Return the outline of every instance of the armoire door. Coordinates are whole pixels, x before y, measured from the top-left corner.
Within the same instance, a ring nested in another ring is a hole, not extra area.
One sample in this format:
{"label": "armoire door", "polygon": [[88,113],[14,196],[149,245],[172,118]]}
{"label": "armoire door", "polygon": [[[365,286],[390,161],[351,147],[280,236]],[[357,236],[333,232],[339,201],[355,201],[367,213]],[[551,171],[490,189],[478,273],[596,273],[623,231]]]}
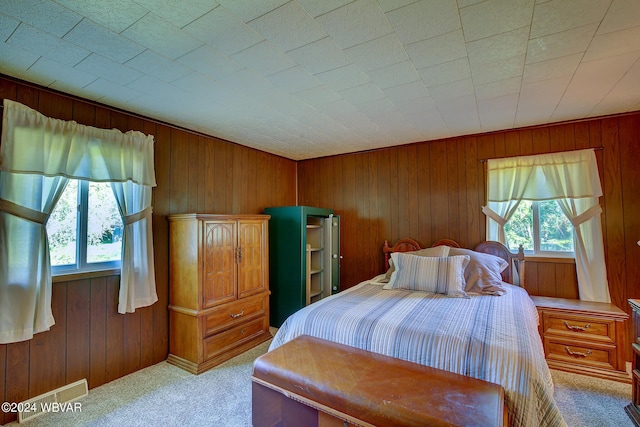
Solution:
{"label": "armoire door", "polygon": [[236,232],[236,220],[221,221],[206,221],[202,224],[204,229],[203,272],[203,308],[207,308],[236,299],[236,243],[237,239]]}
{"label": "armoire door", "polygon": [[238,225],[238,298],[242,298],[249,295],[267,290],[268,272],[268,258],[266,245],[268,229],[267,228],[267,222],[262,220],[239,220]]}

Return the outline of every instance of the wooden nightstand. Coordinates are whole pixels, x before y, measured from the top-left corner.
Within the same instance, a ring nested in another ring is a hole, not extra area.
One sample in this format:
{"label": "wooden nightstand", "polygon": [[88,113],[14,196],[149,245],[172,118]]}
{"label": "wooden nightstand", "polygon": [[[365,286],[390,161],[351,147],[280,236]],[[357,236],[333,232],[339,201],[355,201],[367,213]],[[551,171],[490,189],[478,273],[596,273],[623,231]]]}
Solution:
{"label": "wooden nightstand", "polygon": [[624,408],[625,410],[630,417],[634,424],[636,426],[640,427],[640,299],[630,299],[628,301],[632,309],[633,334],[634,340],[632,344],[633,354],[633,358],[632,362],[633,370],[632,402]]}
{"label": "wooden nightstand", "polygon": [[614,304],[582,301],[578,300],[532,296],[540,316],[540,332],[544,347],[546,360],[550,368],[628,383],[632,381],[625,368],[625,333],[624,322],[629,316]]}

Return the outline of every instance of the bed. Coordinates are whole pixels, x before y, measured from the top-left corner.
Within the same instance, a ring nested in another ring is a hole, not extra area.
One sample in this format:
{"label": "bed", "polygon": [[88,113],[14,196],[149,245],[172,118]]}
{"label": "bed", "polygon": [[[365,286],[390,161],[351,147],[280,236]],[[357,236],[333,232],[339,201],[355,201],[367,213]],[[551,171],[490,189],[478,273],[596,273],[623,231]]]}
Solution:
{"label": "bed", "polygon": [[424,249],[414,239],[401,239],[392,246],[385,242],[384,248],[386,273],[382,274],[308,306],[291,315],[276,333],[269,349],[274,349],[300,335],[309,335],[503,385],[510,426],[566,426],[553,398],[553,385],[538,332],[538,316],[535,305],[523,288],[514,284],[519,277],[523,277],[524,259],[522,252],[514,254],[498,242],[484,242],[472,250],[462,248],[453,240],[442,240]]}

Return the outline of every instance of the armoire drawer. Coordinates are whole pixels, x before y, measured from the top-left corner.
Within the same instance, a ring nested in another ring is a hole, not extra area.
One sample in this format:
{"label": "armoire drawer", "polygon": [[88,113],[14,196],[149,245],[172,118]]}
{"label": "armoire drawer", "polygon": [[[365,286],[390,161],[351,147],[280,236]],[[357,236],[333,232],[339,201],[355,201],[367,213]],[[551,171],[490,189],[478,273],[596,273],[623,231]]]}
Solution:
{"label": "armoire drawer", "polygon": [[212,336],[204,340],[204,360],[212,358],[260,335],[268,333],[268,322],[265,315],[259,318],[237,326]]}
{"label": "armoire drawer", "polygon": [[256,316],[265,315],[268,305],[268,294],[261,294],[254,297],[249,297],[216,307],[203,316],[203,336],[208,337],[216,333],[229,328],[237,324],[242,323]]}
{"label": "armoire drawer", "polygon": [[612,319],[608,319],[567,314],[568,313],[558,313],[542,312],[543,335],[549,335],[566,337],[570,339],[586,340],[603,343],[609,343],[614,344],[616,339],[616,322]]}

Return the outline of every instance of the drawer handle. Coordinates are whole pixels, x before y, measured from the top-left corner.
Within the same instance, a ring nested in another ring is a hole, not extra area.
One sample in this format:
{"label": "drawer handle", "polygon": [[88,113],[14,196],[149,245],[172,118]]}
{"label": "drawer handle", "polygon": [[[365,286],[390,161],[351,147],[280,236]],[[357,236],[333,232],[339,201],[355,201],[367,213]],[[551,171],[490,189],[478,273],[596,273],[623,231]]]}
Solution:
{"label": "drawer handle", "polygon": [[244,313],[244,309],[242,310],[241,311],[241,312],[235,314],[231,313],[230,312],[230,317],[234,319],[241,317]]}
{"label": "drawer handle", "polygon": [[585,353],[575,352],[571,350],[568,346],[565,346],[565,349],[568,354],[577,358],[580,357],[586,358],[587,357],[592,354],[592,351],[591,350],[587,350]]}
{"label": "drawer handle", "polygon": [[566,321],[564,321],[564,323],[567,328],[568,329],[572,331],[582,332],[587,331],[585,330],[591,327],[591,325],[590,324],[586,324],[584,327],[575,325],[571,325]]}

